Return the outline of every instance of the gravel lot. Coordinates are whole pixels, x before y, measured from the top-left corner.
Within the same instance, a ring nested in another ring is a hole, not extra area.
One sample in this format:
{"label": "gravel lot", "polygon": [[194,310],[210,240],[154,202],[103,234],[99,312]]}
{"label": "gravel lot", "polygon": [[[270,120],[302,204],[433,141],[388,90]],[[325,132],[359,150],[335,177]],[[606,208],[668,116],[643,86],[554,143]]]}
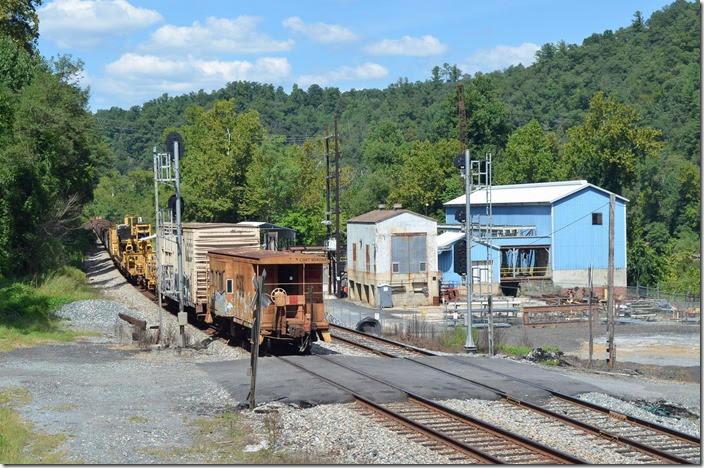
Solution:
{"label": "gravel lot", "polygon": [[[114,268],[103,250],[96,250],[87,257],[86,266],[90,283],[103,291],[105,300],[81,301],[66,305],[58,312],[72,327],[101,333],[79,342],[43,345],[35,348],[14,350],[0,358],[0,388],[23,387],[31,392],[34,400],[18,408],[23,417],[34,422],[38,429],[51,433],[64,433],[69,436],[63,446],[69,460],[90,464],[205,463],[217,446],[188,451],[197,437],[193,420],[213,417],[240,404],[196,365],[201,362],[249,358],[244,350],[214,342],[205,349],[175,349],[145,351],[131,341],[130,327],[116,316],[121,312],[146,321],[150,324],[158,323],[159,309],[124,280]],[[302,451],[321,463],[430,464],[449,463],[448,459],[419,444],[412,443],[369,418],[357,414],[353,404],[331,405],[303,408],[274,403],[262,404],[255,412],[241,411],[240,418],[251,427],[249,436],[255,445],[265,446],[268,441],[264,435],[273,415],[278,422],[274,444],[276,449],[293,453]],[[610,450],[608,446],[581,442],[571,432],[551,430],[521,409],[507,409],[499,402],[476,400],[447,400],[445,404],[478,417],[504,424],[507,416],[512,430],[562,448],[595,463],[628,463],[629,459]],[[585,398],[640,417],[655,417],[656,422],[691,432],[698,428],[699,420],[656,417],[636,406],[602,394],[587,394]],[[317,342],[314,346],[314,353],[368,355],[344,345]],[[188,325],[187,332],[193,344],[208,337],[199,330]],[[623,380],[634,388],[649,389],[647,381]],[[175,328],[175,317],[164,312],[164,323]],[[654,394],[662,395],[668,387],[654,387]],[[688,387],[687,396],[695,390]]]}

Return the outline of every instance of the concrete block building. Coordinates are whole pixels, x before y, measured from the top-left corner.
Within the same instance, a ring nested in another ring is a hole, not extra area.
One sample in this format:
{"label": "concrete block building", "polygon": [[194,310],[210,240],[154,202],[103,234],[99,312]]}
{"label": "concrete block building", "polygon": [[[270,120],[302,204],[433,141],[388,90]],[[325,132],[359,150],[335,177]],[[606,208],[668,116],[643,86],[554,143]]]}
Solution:
{"label": "concrete block building", "polygon": [[[611,192],[582,180],[557,182],[493,186],[491,192],[493,233],[487,240],[475,239],[472,246],[472,266],[475,282],[490,275],[495,285],[503,285],[507,290],[522,283],[539,280],[550,280],[556,286],[564,288],[581,287],[588,285],[588,267],[593,266],[593,282],[595,286],[607,285],[609,216],[609,200]],[[465,194],[445,203],[446,224],[439,227],[445,232],[438,237],[439,265],[443,282],[459,284],[463,281],[457,267],[464,241],[454,214],[459,210],[465,211]],[[626,205],[629,200],[615,194],[614,227],[614,283],[616,287],[626,287]],[[470,197],[472,224],[486,223],[487,192],[482,189],[473,192]]]}
{"label": "concrete block building", "polygon": [[377,306],[381,287],[386,285],[390,289],[393,306],[413,306],[439,303],[439,284],[440,274],[437,267],[437,222],[433,219],[408,210],[398,208],[392,210],[378,209],[347,220],[347,270],[349,297],[353,300]]}

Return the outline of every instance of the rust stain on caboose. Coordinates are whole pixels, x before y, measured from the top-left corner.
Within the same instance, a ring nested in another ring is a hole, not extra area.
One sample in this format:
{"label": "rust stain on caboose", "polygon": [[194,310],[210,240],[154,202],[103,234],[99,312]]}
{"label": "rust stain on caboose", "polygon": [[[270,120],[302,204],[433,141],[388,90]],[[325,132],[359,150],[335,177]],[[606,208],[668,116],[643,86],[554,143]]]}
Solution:
{"label": "rust stain on caboose", "polygon": [[324,255],[306,254],[284,251],[229,249],[219,249],[208,252],[209,262],[208,294],[209,300],[206,321],[218,319],[231,320],[234,333],[250,330],[253,324],[253,300],[255,296],[254,278],[265,270],[264,292],[269,298],[271,303],[262,308],[261,336],[266,338],[292,341],[304,348],[309,347],[311,342],[319,339],[330,342],[323,300],[323,267],[329,262]]}

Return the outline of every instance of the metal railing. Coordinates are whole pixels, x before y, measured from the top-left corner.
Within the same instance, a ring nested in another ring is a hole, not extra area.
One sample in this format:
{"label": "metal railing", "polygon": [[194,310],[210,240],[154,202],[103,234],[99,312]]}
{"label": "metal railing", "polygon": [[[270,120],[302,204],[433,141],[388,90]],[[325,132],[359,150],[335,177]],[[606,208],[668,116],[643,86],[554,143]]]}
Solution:
{"label": "metal railing", "polygon": [[532,266],[528,267],[500,267],[500,278],[514,278],[537,277],[548,277],[550,274],[550,268],[547,266]]}

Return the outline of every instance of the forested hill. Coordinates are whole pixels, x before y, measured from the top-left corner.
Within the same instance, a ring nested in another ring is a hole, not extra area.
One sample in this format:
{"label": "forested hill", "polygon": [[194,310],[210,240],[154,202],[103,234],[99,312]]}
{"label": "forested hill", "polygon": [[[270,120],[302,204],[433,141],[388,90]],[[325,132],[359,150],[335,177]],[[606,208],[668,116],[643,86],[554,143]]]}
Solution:
{"label": "forested hill", "polygon": [[[601,91],[636,109],[647,124],[663,131],[666,153],[676,152],[693,161],[699,151],[699,77],[700,37],[699,4],[680,0],[654,13],[647,21],[635,13],[631,26],[590,36],[579,45],[561,43],[544,45],[540,50],[536,62],[528,67],[519,66],[491,74],[502,100],[508,105],[510,126],[516,128],[535,118],[548,130],[556,131],[559,135],[582,119],[594,94]],[[338,113],[348,161],[359,161],[361,144],[368,132],[371,123],[386,119],[396,122],[406,138],[438,140],[454,130],[443,124],[447,110],[443,106],[446,96],[454,91],[459,69],[447,65],[437,68],[428,80],[414,83],[401,79],[383,90],[371,89],[341,92],[336,88],[322,88],[313,84],[307,91],[295,86],[290,94],[271,85],[249,82],[234,82],[212,93],[198,92],[176,97],[163,96],[127,110],[116,108],[97,111],[96,117],[116,156],[116,168],[122,172],[139,167],[150,168],[152,147],[161,143],[163,129],[185,124],[185,110],[192,104],[208,107],[216,100],[234,98],[237,112],[255,108],[269,134],[284,135],[294,142],[323,133],[326,126],[331,126],[333,113]]]}
{"label": "forested hill", "polygon": [[95,118],[115,153],[115,172],[103,177],[95,192],[95,200],[84,213],[118,218],[126,212],[150,213],[152,146],[163,147],[164,130],[176,128],[184,135],[186,153],[183,162],[184,199],[191,201],[184,216],[194,221],[237,221],[248,218],[279,223],[298,229],[300,241],[319,245],[325,238],[324,168],[319,139],[338,115],[342,158],[341,208],[343,220],[375,208],[378,203],[402,203],[404,207],[442,219],[442,203],[462,193],[462,182],[449,156],[459,152],[457,81],[463,82],[467,124],[465,138],[474,155],[494,154],[494,182],[498,184],[584,179],[628,198],[628,283],[663,284],[664,289],[697,291],[699,287],[700,178],[699,165],[700,4],[679,0],[645,18],[635,11],[631,24],[617,30],[593,34],[578,45],[560,43],[543,45],[531,67],[518,66],[489,74],[463,75],[456,65],[436,66],[427,80],[415,82],[401,79],[386,88],[345,91],[311,85],[306,91],[294,86],[291,94],[267,84],[236,82],[212,93],[199,92],[177,97],[164,96],[127,110],[116,108],[98,111]]}

